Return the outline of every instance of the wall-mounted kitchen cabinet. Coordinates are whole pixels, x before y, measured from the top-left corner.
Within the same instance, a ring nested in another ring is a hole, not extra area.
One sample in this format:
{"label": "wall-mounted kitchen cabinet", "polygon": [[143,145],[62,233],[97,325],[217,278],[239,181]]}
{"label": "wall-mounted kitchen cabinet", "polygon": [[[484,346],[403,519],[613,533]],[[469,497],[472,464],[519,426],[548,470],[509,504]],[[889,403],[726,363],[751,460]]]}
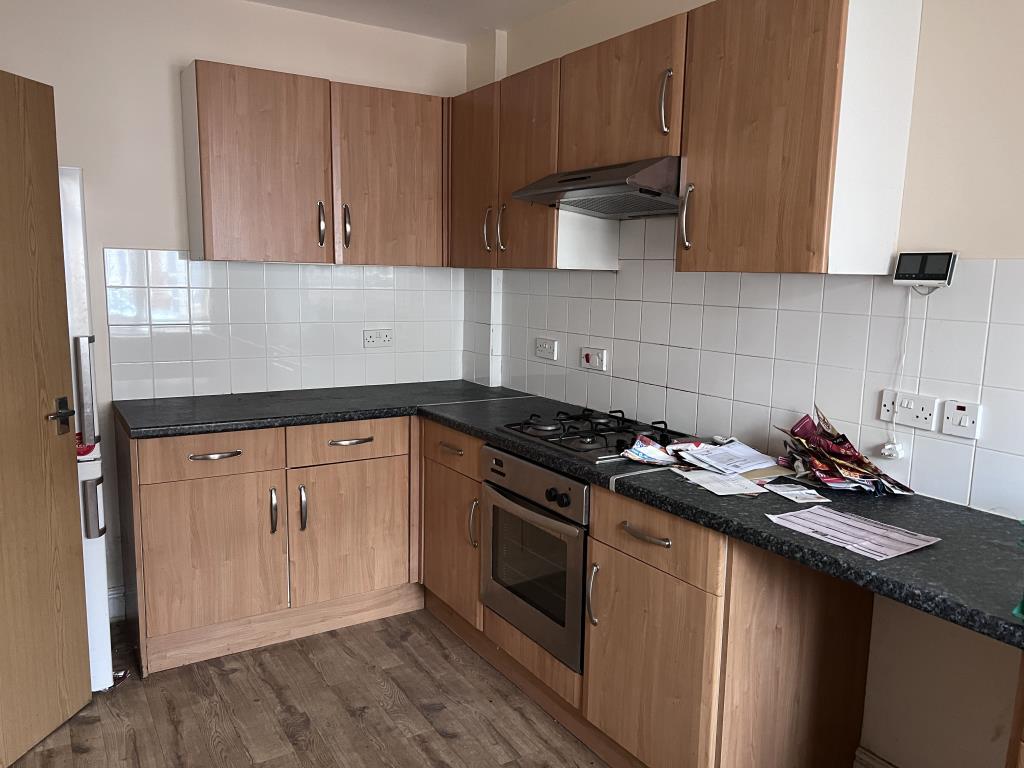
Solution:
{"label": "wall-mounted kitchen cabinet", "polygon": [[687,21],[687,14],[681,14],[564,56],[560,61],[561,77],[558,140],[558,171],[571,171],[679,154]]}
{"label": "wall-mounted kitchen cabinet", "polygon": [[327,263],[334,262],[333,216],[331,174],[331,84],[326,80],[206,61],[196,61],[182,72],[181,82],[191,258],[197,259]]}
{"label": "wall-mounted kitchen cabinet", "polygon": [[335,254],[337,263],[352,264],[442,266],[442,98],[344,83],[331,84],[331,127],[333,138],[334,218]]}
{"label": "wall-mounted kitchen cabinet", "polygon": [[887,274],[896,248],[908,144],[921,10],[920,0],[886,3],[875,0],[717,0],[689,12],[683,138],[683,213],[677,245],[678,271],[790,272]]}

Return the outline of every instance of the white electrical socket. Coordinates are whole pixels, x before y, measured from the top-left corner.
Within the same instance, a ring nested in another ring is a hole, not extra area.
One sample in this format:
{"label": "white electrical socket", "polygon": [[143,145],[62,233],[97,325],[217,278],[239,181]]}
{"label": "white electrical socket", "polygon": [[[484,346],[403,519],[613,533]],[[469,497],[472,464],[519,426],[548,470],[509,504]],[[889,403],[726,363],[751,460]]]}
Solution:
{"label": "white electrical socket", "polygon": [[935,431],[937,427],[939,408],[939,399],[908,392],[884,389],[879,414],[879,420],[893,422],[895,416],[895,423],[915,428]]}
{"label": "white electrical socket", "polygon": [[582,347],[580,351],[580,366],[584,369],[603,371],[607,371],[608,361],[608,350],[601,348]]}
{"label": "white electrical socket", "polygon": [[981,404],[971,403],[954,400],[947,400],[944,405],[944,409],[940,432],[956,436],[973,439],[978,437],[981,418]]}
{"label": "white electrical socket", "polygon": [[539,358],[555,361],[558,359],[558,341],[554,339],[539,337],[535,337],[535,355]]}
{"label": "white electrical socket", "polygon": [[363,334],[363,348],[374,348],[391,347],[393,344],[393,331],[389,328],[383,329],[364,329]]}

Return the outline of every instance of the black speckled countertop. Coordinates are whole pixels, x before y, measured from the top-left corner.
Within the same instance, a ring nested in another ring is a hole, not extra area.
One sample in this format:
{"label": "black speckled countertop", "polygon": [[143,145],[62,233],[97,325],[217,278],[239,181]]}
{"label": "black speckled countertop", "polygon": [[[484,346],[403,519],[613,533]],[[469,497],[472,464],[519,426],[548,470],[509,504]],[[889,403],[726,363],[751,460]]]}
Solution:
{"label": "black speckled countertop", "polygon": [[[620,477],[615,483],[616,492],[866,588],[870,591],[1024,650],[1024,624],[1010,613],[1024,591],[1024,551],[1017,545],[1024,532],[1019,522],[923,496],[876,498],[849,492],[828,492],[832,507],[943,539],[936,544],[881,563],[772,523],[765,515],[797,510],[799,506],[772,493],[755,497],[718,497],[667,470]],[[504,388],[489,388],[463,381],[431,383],[116,402],[114,409],[132,437],[141,438],[364,419],[416,414],[483,439],[488,443],[584,481],[609,488],[615,476],[643,469],[639,464],[614,463],[596,466],[499,428],[535,412],[545,413],[574,406]]]}

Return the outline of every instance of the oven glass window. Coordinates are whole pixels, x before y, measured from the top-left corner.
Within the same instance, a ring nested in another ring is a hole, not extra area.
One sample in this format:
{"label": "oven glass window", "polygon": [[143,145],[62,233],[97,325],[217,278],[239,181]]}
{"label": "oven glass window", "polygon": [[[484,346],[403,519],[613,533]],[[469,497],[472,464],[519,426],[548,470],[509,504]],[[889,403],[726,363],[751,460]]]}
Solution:
{"label": "oven glass window", "polygon": [[564,628],[566,622],[566,592],[568,547],[564,540],[523,520],[495,504],[494,510],[492,544],[492,579]]}

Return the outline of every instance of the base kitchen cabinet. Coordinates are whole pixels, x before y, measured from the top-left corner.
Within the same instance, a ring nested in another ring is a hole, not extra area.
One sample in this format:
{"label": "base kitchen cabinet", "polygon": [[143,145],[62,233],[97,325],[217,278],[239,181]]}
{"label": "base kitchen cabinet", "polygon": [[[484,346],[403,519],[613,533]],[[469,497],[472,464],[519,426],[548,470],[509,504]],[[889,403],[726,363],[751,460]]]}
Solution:
{"label": "base kitchen cabinet", "polygon": [[407,583],[409,579],[409,541],[408,456],[391,457],[288,470],[292,606],[299,607]]}
{"label": "base kitchen cabinet", "polygon": [[480,482],[426,458],[423,463],[423,585],[479,631],[483,629],[483,608],[480,598],[480,526],[478,512],[480,492]]}

